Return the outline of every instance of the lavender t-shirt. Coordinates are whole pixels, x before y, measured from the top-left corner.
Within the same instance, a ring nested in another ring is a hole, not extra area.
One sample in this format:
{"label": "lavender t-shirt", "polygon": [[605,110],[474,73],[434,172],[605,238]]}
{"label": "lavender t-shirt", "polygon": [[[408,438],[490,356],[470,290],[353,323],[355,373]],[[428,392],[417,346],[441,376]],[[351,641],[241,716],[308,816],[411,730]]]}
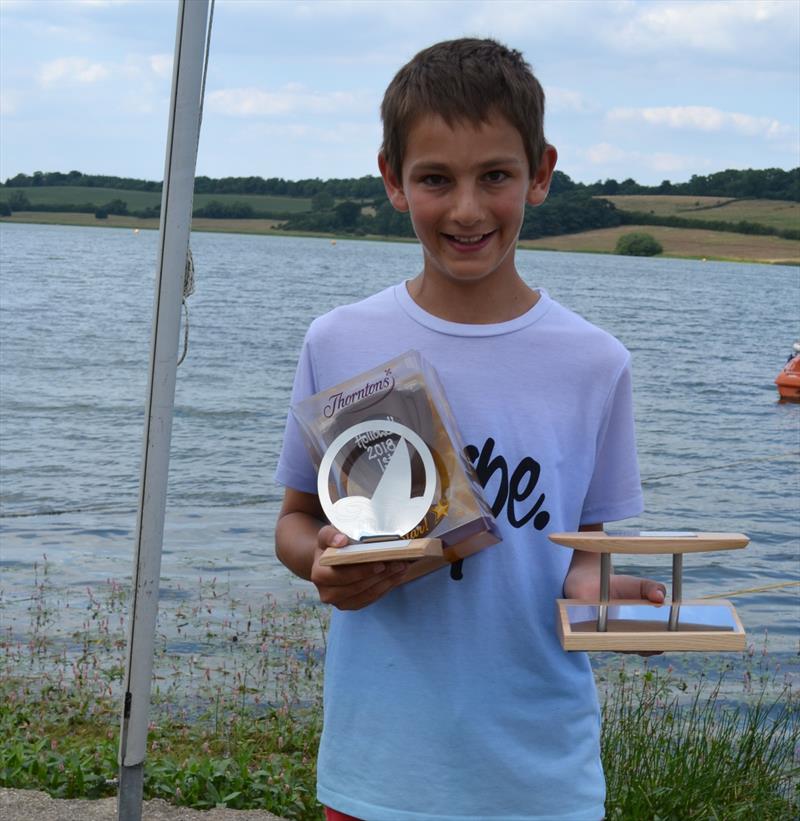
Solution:
{"label": "lavender t-shirt", "polygon": [[[629,354],[617,340],[554,301],[542,289],[537,304],[521,317],[500,324],[474,325],[448,322],[427,313],[412,300],[403,282],[356,304],[335,309],[311,324],[300,355],[293,395],[296,402],[415,348],[435,367],[500,528],[503,541],[465,560],[457,573],[446,568],[399,587],[369,607],[355,612],[333,611],[326,658],[324,724],[318,764],[318,797],[323,804],[368,821],[582,820],[603,818],[605,789],[599,754],[599,708],[588,656],[561,650],[555,627],[555,601],[560,595],[572,552],[549,541],[546,534],[637,515],[642,507],[632,408]],[[316,475],[296,424],[290,414],[276,476],[280,483],[305,492],[316,493]]]}

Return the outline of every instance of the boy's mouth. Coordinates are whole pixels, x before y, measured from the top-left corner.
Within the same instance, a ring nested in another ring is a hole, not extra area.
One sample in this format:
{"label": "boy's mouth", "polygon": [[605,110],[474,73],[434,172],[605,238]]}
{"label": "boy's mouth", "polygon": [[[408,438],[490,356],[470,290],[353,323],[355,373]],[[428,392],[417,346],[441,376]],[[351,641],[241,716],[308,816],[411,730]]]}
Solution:
{"label": "boy's mouth", "polygon": [[465,249],[476,249],[484,246],[495,232],[494,230],[487,233],[471,235],[465,235],[443,234],[452,244]]}

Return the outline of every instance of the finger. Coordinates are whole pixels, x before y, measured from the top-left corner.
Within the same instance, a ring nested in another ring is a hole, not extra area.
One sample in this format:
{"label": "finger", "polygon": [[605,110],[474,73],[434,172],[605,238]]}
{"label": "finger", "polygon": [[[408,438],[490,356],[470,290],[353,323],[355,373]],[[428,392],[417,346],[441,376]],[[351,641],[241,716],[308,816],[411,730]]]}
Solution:
{"label": "finger", "polygon": [[362,607],[378,598],[392,586],[396,585],[405,572],[406,567],[404,562],[394,562],[388,565],[364,565],[323,569],[342,571],[356,571],[363,574],[348,581],[344,577],[352,574],[335,574],[334,583],[317,582],[312,575],[312,580],[317,586],[321,601],[345,609],[355,609],[354,605]]}
{"label": "finger", "polygon": [[666,596],[666,586],[652,579],[642,579],[638,577],[629,575],[613,575],[612,580],[612,598],[627,599],[641,599],[656,604],[664,603]]}
{"label": "finger", "polygon": [[328,547],[344,547],[349,541],[346,535],[331,525],[326,525],[320,529],[317,537],[320,548],[324,549]]}
{"label": "finger", "polygon": [[378,579],[373,585],[357,594],[344,599],[335,605],[338,609],[345,610],[354,610],[361,609],[373,603],[390,591],[401,584],[405,571],[405,567],[398,571],[389,571],[391,575],[378,577]]}
{"label": "finger", "polygon": [[666,589],[665,585],[650,579],[642,579],[640,582],[640,598],[658,604],[663,603],[666,599]]}
{"label": "finger", "polygon": [[371,563],[361,563],[345,565],[320,565],[320,558],[327,549],[345,547],[349,542],[348,537],[332,525],[327,525],[318,530],[318,547],[312,570],[311,581],[319,587],[324,586],[346,586],[370,578],[375,574],[382,572],[385,564],[381,562]]}
{"label": "finger", "polygon": [[319,553],[312,570],[311,581],[319,587],[341,588],[356,585],[365,587],[375,582],[376,578],[385,573],[389,566],[384,562],[374,562],[339,565],[319,565]]}

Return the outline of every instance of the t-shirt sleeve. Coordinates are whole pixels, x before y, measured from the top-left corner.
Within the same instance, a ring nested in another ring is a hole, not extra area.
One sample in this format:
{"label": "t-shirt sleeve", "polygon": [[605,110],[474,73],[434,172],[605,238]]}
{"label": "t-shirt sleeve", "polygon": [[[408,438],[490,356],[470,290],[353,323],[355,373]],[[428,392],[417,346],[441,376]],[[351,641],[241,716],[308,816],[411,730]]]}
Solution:
{"label": "t-shirt sleeve", "polygon": [[[277,483],[308,493],[317,493],[316,471],[305,444],[299,424],[290,409],[287,415],[283,443],[275,475]],[[309,340],[307,335],[301,351],[294,379],[291,401],[294,404],[314,394],[317,390]]]}
{"label": "t-shirt sleeve", "polygon": [[580,521],[582,525],[614,521],[640,514],[643,509],[643,499],[636,447],[630,357],[628,355],[606,402],[606,409],[598,435],[594,470],[584,502]]}

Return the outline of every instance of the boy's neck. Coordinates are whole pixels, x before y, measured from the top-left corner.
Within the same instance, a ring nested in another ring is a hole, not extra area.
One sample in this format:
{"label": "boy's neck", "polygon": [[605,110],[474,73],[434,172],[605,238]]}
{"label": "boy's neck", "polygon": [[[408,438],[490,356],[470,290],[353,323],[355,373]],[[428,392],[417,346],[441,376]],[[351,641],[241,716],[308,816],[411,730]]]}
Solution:
{"label": "boy's neck", "polygon": [[428,276],[424,273],[407,282],[407,290],[414,302],[427,312],[446,321],[465,324],[496,324],[512,320],[526,313],[538,302],[539,293],[531,288],[514,272],[513,279],[501,286],[496,282],[453,283],[442,279]]}

